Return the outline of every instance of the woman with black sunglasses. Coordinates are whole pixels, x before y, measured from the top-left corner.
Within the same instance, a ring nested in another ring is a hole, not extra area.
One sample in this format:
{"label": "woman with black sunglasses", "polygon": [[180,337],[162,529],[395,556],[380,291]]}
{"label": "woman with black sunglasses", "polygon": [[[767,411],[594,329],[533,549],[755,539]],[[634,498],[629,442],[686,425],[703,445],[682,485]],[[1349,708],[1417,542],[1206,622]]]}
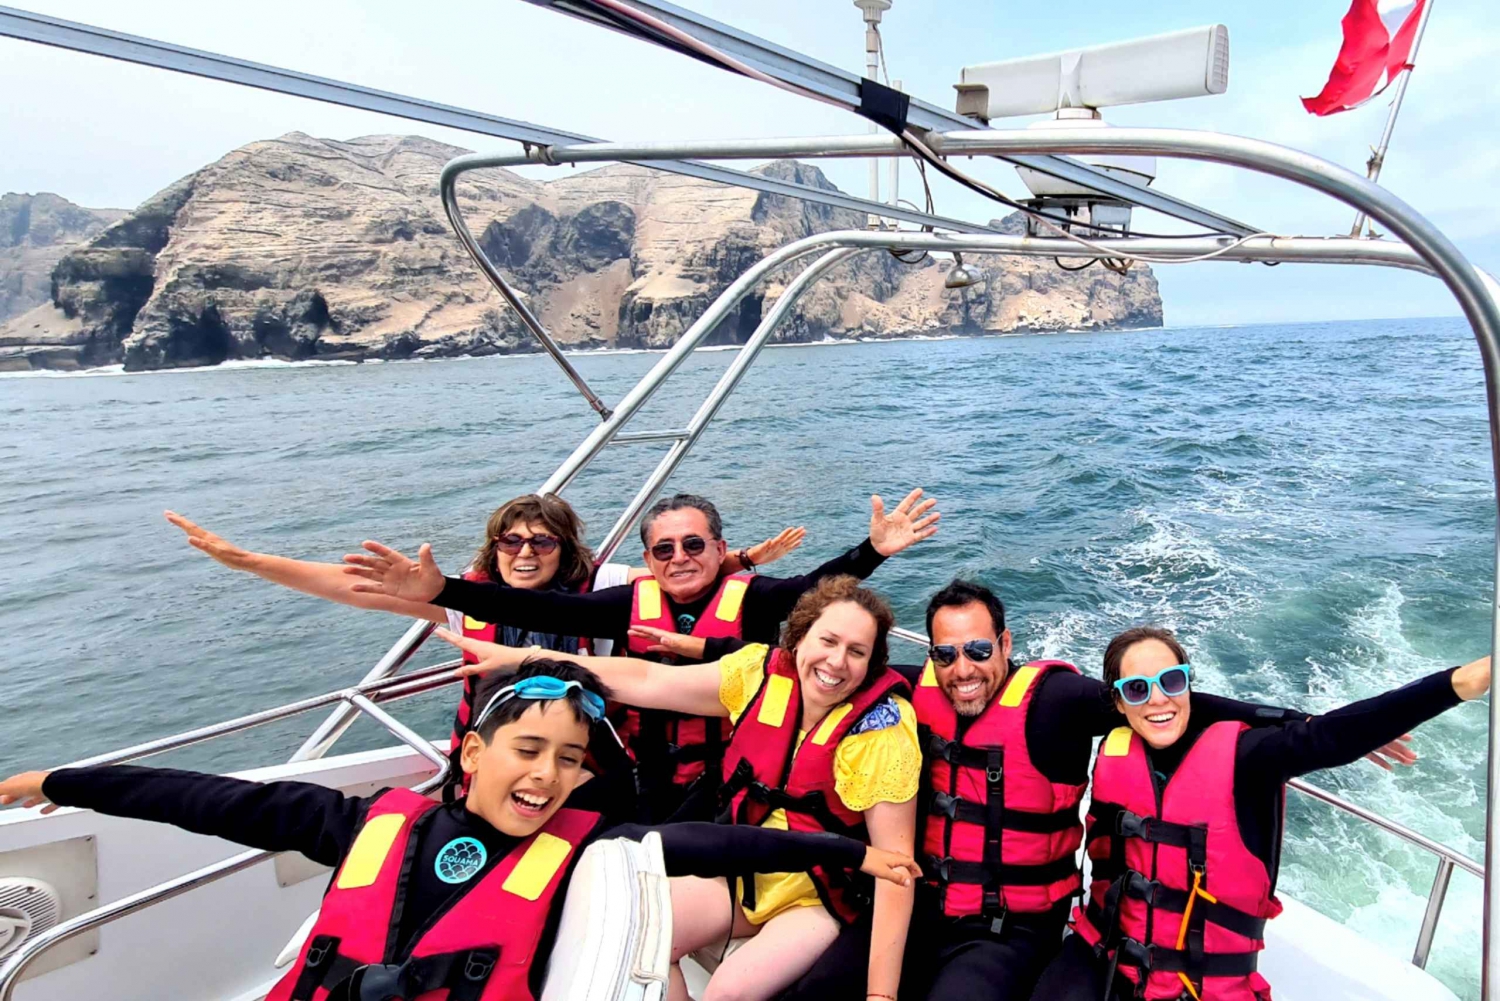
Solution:
{"label": "woman with black sunglasses", "polygon": [[1264,923],[1282,910],[1274,894],[1280,852],[1285,782],[1314,770],[1348,764],[1461,702],[1481,698],[1490,687],[1490,657],[1441,671],[1396,690],[1305,720],[1257,730],[1235,722],[1204,723],[1192,717],[1192,669],[1184,650],[1168,630],[1140,626],[1116,636],[1105,652],[1104,677],[1126,722],[1102,741],[1093,772],[1086,847],[1093,865],[1089,902],[1074,910],[1075,933],[1039,981],[1033,997],[1061,1001],[1190,998],[1200,1001],[1253,1001],[1270,998],[1270,986],[1256,970],[1258,953],[1264,946]]}

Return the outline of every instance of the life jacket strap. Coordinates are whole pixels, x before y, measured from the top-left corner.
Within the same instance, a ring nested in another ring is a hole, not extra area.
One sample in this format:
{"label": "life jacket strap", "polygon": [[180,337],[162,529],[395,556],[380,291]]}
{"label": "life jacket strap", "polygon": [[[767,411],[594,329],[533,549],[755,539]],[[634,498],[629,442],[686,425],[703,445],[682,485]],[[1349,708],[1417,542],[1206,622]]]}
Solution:
{"label": "life jacket strap", "polygon": [[814,791],[795,797],[788,794],[782,789],[773,788],[759,781],[751,781],[746,788],[746,798],[764,806],[769,813],[781,808],[788,812],[810,816],[816,820],[823,830],[862,840],[865,834],[864,823],[849,824],[832,811],[822,791]]}
{"label": "life jacket strap", "polygon": [[1184,849],[1193,852],[1206,846],[1206,828],[1201,825],[1184,825],[1139,815],[1114,804],[1095,801],[1091,804],[1089,813],[1095,818],[1089,829],[1089,840],[1102,835],[1117,838],[1138,838],[1147,842]]}
{"label": "life jacket strap", "polygon": [[1122,940],[1117,947],[1115,957],[1120,965],[1136,967],[1144,972],[1184,973],[1197,982],[1209,977],[1236,977],[1247,976],[1257,971],[1259,953],[1255,951],[1206,953],[1197,960],[1186,950],[1180,951],[1127,938]]}
{"label": "life jacket strap", "polygon": [[989,760],[989,752],[983,748],[969,747],[956,740],[950,741],[929,730],[925,730],[925,738],[922,742],[925,756],[939,758],[952,765],[986,770]]}
{"label": "life jacket strap", "polygon": [[[1030,833],[1057,833],[1071,829],[1078,824],[1078,810],[1075,806],[1048,813],[1038,813],[1009,810],[1004,813],[1002,827],[1006,830]],[[928,808],[930,813],[937,816],[944,816],[960,822],[983,825],[987,818],[985,806],[947,793],[934,791],[928,799]]]}
{"label": "life jacket strap", "polygon": [[319,987],[330,990],[326,1001],[407,1001],[436,990],[446,989],[448,1001],[478,1001],[499,959],[499,947],[487,947],[409,959],[399,964],[362,964],[337,953],[339,939],[320,935],[313,940],[291,996],[294,1001],[310,1001]]}
{"label": "life jacket strap", "polygon": [[924,856],[922,860],[923,873],[928,877],[935,879],[941,884],[953,883],[983,885],[989,884],[1018,886],[1029,885],[1049,885],[1064,880],[1078,873],[1072,854],[1049,862],[1035,865],[1001,864],[996,868],[982,862],[969,862],[931,855]]}
{"label": "life jacket strap", "polygon": [[[1132,870],[1110,883],[1104,894],[1105,901],[1102,905],[1097,898],[1090,900],[1087,908],[1089,920],[1099,929],[1110,927],[1116,915],[1121,895],[1142,901],[1151,907],[1178,914],[1187,913],[1189,892],[1167,887]],[[1266,920],[1222,902],[1210,902],[1200,897],[1193,904],[1193,915],[1202,913],[1204,920],[1251,940],[1263,940]]]}

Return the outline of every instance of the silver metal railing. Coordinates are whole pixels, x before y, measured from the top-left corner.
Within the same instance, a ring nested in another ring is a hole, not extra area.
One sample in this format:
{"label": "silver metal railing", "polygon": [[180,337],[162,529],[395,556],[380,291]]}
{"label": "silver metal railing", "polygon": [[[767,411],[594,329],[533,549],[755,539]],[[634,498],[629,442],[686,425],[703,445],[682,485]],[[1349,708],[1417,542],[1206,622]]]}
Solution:
{"label": "silver metal railing", "polygon": [[[240,732],[337,703],[347,704],[355,713],[368,716],[433,765],[436,773],[412,788],[424,794],[438,788],[449,776],[450,762],[434,745],[377,705],[434,691],[461,680],[455,670],[463,661],[456,660],[398,678],[379,679],[130,747],[73,763],[73,767],[123,763]],[[124,897],[63,922],[22,944],[0,967],[0,1001],[11,1001],[14,989],[29,966],[50,949],[72,938],[246,869],[274,856],[274,852],[250,850]]]}

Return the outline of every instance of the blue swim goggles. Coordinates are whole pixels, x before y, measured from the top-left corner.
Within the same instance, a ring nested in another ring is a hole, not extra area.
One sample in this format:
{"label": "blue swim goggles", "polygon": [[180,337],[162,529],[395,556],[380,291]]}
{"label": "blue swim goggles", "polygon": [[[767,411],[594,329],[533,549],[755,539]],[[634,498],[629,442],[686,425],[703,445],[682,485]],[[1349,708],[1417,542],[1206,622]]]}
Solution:
{"label": "blue swim goggles", "polygon": [[552,701],[566,698],[570,690],[578,690],[583,711],[594,723],[603,722],[617,742],[623,744],[606,715],[606,701],[597,694],[586,689],[576,680],[564,680],[553,676],[535,675],[521,680],[496,691],[472,725],[472,729],[477,731],[496,707],[513,698],[519,698],[538,701]]}
{"label": "blue swim goggles", "polygon": [[1138,706],[1147,703],[1151,697],[1151,689],[1154,684],[1165,695],[1169,697],[1179,696],[1189,691],[1191,676],[1191,664],[1182,664],[1164,669],[1153,676],[1135,676],[1114,681],[1113,686],[1127,705]]}

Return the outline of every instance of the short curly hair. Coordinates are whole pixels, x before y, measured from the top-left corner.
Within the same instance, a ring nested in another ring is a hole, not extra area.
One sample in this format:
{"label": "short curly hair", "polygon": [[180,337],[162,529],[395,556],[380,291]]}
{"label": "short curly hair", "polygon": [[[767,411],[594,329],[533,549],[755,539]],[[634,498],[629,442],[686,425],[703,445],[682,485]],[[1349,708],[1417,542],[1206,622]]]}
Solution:
{"label": "short curly hair", "polygon": [[887,602],[877,592],[861,586],[859,578],[847,575],[824,577],[814,588],[802,594],[789,615],[781,634],[780,647],[787,655],[795,657],[796,648],[806,636],[815,622],[829,606],[841,602],[849,602],[857,605],[871,615],[876,624],[876,637],[870,655],[870,671],[864,683],[869,683],[886,668],[888,660],[888,635],[895,622],[894,614]]}

